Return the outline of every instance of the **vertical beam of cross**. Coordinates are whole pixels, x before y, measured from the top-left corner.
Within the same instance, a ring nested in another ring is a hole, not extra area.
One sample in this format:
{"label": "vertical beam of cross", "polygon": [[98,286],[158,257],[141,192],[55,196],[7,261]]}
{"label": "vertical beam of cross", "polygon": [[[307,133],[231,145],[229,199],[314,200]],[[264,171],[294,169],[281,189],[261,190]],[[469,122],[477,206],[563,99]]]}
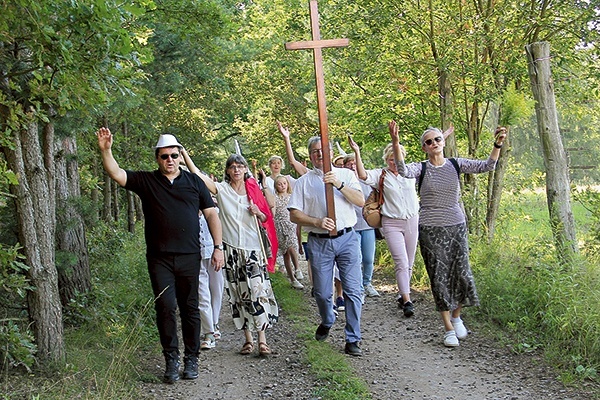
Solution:
{"label": "vertical beam of cross", "polygon": [[[319,123],[323,160],[323,172],[326,173],[331,170],[331,159],[330,144],[328,134],[328,128],[324,78],[322,56],[322,48],[341,47],[346,47],[349,43],[349,39],[339,39],[321,40],[320,33],[318,7],[317,0],[310,0],[310,14],[312,37],[311,41],[290,42],[285,44],[286,50],[312,49],[313,51],[315,78],[316,82]],[[327,216],[335,221],[335,209],[333,195],[333,187],[330,183],[325,185],[327,209]]]}

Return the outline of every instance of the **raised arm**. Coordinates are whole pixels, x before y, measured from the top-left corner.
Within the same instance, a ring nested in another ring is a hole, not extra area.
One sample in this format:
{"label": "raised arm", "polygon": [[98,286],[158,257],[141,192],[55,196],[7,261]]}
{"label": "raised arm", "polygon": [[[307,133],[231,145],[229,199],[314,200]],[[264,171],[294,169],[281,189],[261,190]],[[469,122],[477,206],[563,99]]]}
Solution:
{"label": "raised arm", "polygon": [[214,181],[208,176],[200,172],[200,170],[196,167],[194,163],[189,156],[189,155],[185,149],[181,149],[181,153],[183,156],[186,165],[190,172],[195,174],[201,178],[209,190],[213,194],[217,194],[217,188]]}
{"label": "raised arm", "polygon": [[304,175],[309,169],[300,162],[296,160],[294,154],[290,139],[290,134],[288,129],[282,126],[281,122],[277,120],[277,126],[279,131],[284,139],[285,146],[287,158],[289,163],[296,171],[300,175]]}
{"label": "raised arm", "polygon": [[127,179],[127,174],[124,169],[120,168],[112,153],[113,136],[109,129],[102,126],[96,133],[103,163],[104,168],[110,177],[122,187],[126,185]]}
{"label": "raised arm", "polygon": [[362,160],[359,146],[352,138],[349,134],[348,136],[348,141],[350,146],[355,154],[355,159],[357,176],[359,179],[364,181],[367,177],[367,173]]}

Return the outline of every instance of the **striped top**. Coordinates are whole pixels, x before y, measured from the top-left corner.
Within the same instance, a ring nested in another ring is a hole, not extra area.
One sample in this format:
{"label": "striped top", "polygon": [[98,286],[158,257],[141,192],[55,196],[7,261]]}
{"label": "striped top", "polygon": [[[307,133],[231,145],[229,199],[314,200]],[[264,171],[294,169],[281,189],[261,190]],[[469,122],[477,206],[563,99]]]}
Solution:
{"label": "striped top", "polygon": [[[444,164],[440,166],[435,166],[428,161],[420,192],[420,207],[419,224],[426,226],[451,226],[466,222],[464,210],[460,201],[460,183],[455,168],[446,158]],[[461,158],[456,158],[461,173],[481,173],[490,171],[495,169],[496,161],[490,158],[486,160],[477,160]],[[396,162],[399,174],[408,178],[419,179],[422,168],[421,162],[406,164],[402,162]]]}

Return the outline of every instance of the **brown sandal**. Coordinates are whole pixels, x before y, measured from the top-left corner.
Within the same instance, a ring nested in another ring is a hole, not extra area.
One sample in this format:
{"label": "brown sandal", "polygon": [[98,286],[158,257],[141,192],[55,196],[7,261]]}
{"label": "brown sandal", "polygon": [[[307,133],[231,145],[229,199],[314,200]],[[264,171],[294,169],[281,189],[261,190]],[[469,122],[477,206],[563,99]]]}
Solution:
{"label": "brown sandal", "polygon": [[241,350],[240,349],[240,354],[245,355],[247,355],[251,354],[254,350],[254,343],[252,342],[245,342]]}
{"label": "brown sandal", "polygon": [[272,353],[271,349],[268,347],[267,343],[263,342],[260,342],[258,343],[259,347],[259,354],[262,355],[271,355]]}

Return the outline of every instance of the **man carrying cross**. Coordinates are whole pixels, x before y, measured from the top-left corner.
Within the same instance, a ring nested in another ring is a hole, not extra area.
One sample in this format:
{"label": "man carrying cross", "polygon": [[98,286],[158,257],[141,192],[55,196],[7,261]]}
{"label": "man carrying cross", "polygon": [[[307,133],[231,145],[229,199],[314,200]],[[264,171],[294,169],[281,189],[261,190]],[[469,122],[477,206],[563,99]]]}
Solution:
{"label": "man carrying cross", "polygon": [[[291,221],[303,227],[308,233],[307,254],[311,261],[314,295],[321,318],[321,323],[316,330],[315,338],[320,341],[326,339],[335,320],[332,298],[334,264],[338,267],[344,293],[346,320],[345,332],[346,340],[345,353],[357,356],[363,355],[358,343],[361,341],[360,322],[362,308],[361,295],[361,262],[359,237],[352,228],[357,223],[354,205],[362,207],[365,200],[358,181],[352,170],[329,166],[330,172],[324,172],[324,153],[328,152],[330,161],[332,153],[331,148],[322,148],[320,136],[309,139],[308,146],[309,156],[314,168],[297,180],[288,204]],[[325,196],[325,185],[333,185],[334,189],[335,219],[328,217]]]}
{"label": "man carrying cross", "polygon": [[343,47],[348,45],[348,39],[321,40],[320,35],[317,0],[310,0],[310,12],[312,40],[305,42],[292,42],[285,45],[288,50],[313,49],[320,132],[320,137],[312,137],[308,143],[309,156],[314,168],[298,179],[288,204],[291,221],[308,231],[307,255],[311,262],[314,294],[322,321],[315,333],[316,340],[325,340],[335,320],[332,298],[334,264],[338,267],[344,293],[346,318],[345,334],[346,338],[345,353],[355,356],[363,355],[359,345],[361,339],[360,322],[362,308],[361,295],[361,263],[359,238],[352,228],[356,223],[354,205],[363,207],[364,199],[359,183],[352,170],[340,168],[332,168],[331,159],[333,154],[328,138],[328,131],[321,49],[329,47]]}

